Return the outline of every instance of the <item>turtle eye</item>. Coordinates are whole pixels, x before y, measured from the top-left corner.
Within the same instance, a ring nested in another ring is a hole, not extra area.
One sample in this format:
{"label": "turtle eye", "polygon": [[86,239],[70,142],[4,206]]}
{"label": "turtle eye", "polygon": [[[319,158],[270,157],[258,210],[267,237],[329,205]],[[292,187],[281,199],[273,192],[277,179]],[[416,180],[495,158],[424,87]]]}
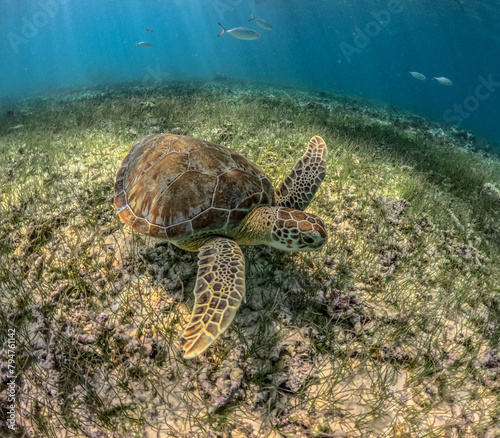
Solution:
{"label": "turtle eye", "polygon": [[301,239],[304,243],[309,244],[313,244],[315,242],[314,239],[308,236],[301,236]]}

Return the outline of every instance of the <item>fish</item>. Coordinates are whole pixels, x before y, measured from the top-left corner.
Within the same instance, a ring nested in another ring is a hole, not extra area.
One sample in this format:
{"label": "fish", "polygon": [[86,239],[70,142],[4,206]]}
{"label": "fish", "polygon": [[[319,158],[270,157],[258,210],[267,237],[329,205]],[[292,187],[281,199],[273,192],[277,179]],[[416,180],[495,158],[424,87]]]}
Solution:
{"label": "fish", "polygon": [[443,85],[449,86],[453,86],[454,85],[452,81],[449,79],[445,77],[433,77],[432,80],[434,80],[434,79],[438,82]]}
{"label": "fish", "polygon": [[223,27],[222,24],[218,23],[221,28],[222,28],[222,32],[217,36],[219,37],[224,34],[228,33],[235,38],[243,40],[254,40],[260,38],[261,35],[257,32],[251,29],[243,27],[238,27],[228,30]]}
{"label": "fish", "polygon": [[144,48],[151,48],[152,46],[152,44],[148,42],[140,42],[135,44],[137,45],[135,46],[140,46]]}
{"label": "fish", "polygon": [[262,19],[257,18],[252,14],[251,13],[251,17],[248,21],[256,20],[255,21],[258,26],[266,30],[272,30],[272,25],[266,21]]}
{"label": "fish", "polygon": [[408,73],[412,75],[415,78],[419,80],[425,81],[426,79],[426,77],[422,74],[418,72],[413,72],[409,71]]}
{"label": "fish", "polygon": [[144,28],[145,31],[149,33],[152,33],[153,31],[153,29],[151,28]]}

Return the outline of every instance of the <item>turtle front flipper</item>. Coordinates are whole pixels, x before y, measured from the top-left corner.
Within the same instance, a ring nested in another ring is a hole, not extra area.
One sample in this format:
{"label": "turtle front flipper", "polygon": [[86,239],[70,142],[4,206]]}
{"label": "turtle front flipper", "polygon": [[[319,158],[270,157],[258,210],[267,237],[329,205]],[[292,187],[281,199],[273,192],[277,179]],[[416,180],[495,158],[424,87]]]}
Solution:
{"label": "turtle front flipper", "polygon": [[326,174],[328,151],[325,143],[321,137],[315,136],[310,141],[307,149],[303,156],[299,159],[290,174],[286,178],[276,189],[274,193],[274,205],[282,207],[286,207],[303,210],[309,205],[322,182]]}
{"label": "turtle front flipper", "polygon": [[194,292],[195,296],[195,303],[189,323],[182,336],[187,340],[183,347],[184,351],[184,359],[193,358],[204,352],[227,328],[233,320],[245,294],[245,264],[243,254],[238,244],[233,240],[222,237],[217,237],[204,244],[199,250],[198,273]]}

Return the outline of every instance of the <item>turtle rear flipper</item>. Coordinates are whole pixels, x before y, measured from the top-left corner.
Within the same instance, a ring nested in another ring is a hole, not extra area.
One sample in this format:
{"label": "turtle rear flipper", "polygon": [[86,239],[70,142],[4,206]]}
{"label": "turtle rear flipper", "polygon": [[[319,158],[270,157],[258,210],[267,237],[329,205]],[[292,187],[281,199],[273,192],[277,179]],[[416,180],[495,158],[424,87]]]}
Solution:
{"label": "turtle rear flipper", "polygon": [[286,207],[301,210],[305,210],[312,200],[315,194],[325,177],[328,157],[328,151],[325,143],[321,137],[315,136],[310,141],[307,149],[303,156],[299,159],[290,174],[286,178],[276,189],[274,193],[274,205],[282,207]]}
{"label": "turtle rear flipper", "polygon": [[227,328],[233,320],[245,294],[245,265],[243,253],[237,243],[229,238],[217,237],[204,244],[199,250],[198,273],[194,292],[195,296],[195,303],[190,320],[182,336],[187,340],[183,347],[184,351],[184,359],[193,358],[204,352]]}

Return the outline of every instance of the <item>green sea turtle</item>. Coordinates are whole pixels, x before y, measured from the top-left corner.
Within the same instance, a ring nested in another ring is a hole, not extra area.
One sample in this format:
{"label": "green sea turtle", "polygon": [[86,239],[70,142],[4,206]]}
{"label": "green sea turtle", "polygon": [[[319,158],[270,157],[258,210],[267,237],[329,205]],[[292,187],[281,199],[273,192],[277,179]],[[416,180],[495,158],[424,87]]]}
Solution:
{"label": "green sea turtle", "polygon": [[323,221],[317,216],[302,211],[308,206],[325,176],[328,152],[324,142],[318,135],[312,138],[304,155],[300,158],[287,178],[274,191],[271,182],[262,169],[241,155],[225,147],[210,142],[181,135],[164,134],[146,136],[137,143],[125,158],[116,178],[114,202],[122,221],[136,231],[166,240],[182,249],[199,252],[198,271],[194,292],[195,302],[192,314],[183,336],[187,341],[184,346],[184,358],[193,358],[205,351],[227,328],[234,318],[245,294],[245,260],[239,245],[266,244],[285,251],[304,251],[317,250],[327,242],[327,235]]}

